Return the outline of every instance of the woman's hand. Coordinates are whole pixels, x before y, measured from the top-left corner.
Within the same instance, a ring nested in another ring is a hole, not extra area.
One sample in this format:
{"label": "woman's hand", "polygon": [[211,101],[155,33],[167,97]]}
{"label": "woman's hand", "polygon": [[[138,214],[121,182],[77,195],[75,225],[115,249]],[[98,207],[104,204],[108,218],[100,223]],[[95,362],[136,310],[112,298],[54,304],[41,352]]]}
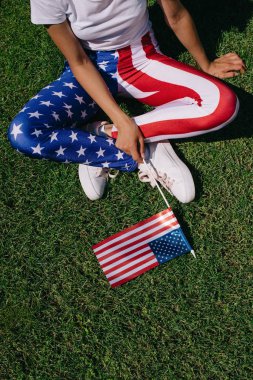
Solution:
{"label": "woman's hand", "polygon": [[118,132],[118,136],[116,140],[116,144],[115,144],[117,148],[132,156],[133,160],[139,163],[143,162],[145,148],[144,143],[144,139],[141,131],[134,121],[130,119],[121,124],[117,126]]}
{"label": "woman's hand", "polygon": [[209,63],[208,67],[203,69],[205,72],[218,78],[229,78],[242,74],[246,71],[246,68],[244,63],[240,57],[235,53],[229,53],[220,57]]}

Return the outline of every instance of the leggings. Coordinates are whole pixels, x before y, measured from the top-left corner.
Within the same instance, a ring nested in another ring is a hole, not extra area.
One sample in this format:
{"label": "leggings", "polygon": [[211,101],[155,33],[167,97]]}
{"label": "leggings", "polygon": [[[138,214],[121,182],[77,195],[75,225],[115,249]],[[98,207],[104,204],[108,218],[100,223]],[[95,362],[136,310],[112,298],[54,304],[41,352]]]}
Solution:
{"label": "leggings", "polygon": [[[179,62],[162,54],[151,31],[142,37],[140,41],[124,48],[112,51],[86,51],[90,58],[102,76],[113,96],[120,95],[137,99],[142,103],[154,107],[151,111],[133,118],[142,131],[146,142],[158,141],[166,139],[183,138],[195,136],[220,129],[233,120],[238,110],[238,101],[236,96],[223,82],[192,67]],[[117,137],[117,130],[113,125],[112,138],[108,138],[85,131],[85,125],[97,112],[99,108],[76,80],[67,62],[59,78],[42,89],[39,93],[26,103],[22,110],[16,115],[9,128],[8,134],[9,140],[14,149],[33,158],[42,158],[64,163],[78,163],[101,167],[114,168],[123,171],[133,171],[138,166],[131,156],[119,150],[114,144]]]}

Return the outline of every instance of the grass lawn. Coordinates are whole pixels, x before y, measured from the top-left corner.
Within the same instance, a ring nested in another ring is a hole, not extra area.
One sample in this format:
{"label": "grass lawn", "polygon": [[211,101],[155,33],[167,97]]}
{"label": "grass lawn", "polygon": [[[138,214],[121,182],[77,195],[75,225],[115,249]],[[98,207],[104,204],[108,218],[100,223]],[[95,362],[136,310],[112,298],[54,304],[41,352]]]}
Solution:
{"label": "grass lawn", "polygon": [[[30,24],[29,1],[1,0],[1,19],[0,59],[1,81],[0,95],[1,125],[0,137],[1,155],[0,229],[1,233],[0,320],[0,379],[37,380],[76,379],[207,380],[237,380],[252,379],[252,299],[252,223],[253,71],[252,67],[253,13],[253,2],[249,0],[232,0],[184,1],[196,21],[202,39],[210,57],[234,50],[245,60],[248,70],[246,74],[227,81],[240,98],[241,108],[238,118],[222,131],[198,138],[174,142],[175,149],[192,170],[197,190],[196,201],[184,206],[168,196],[169,201],[197,255],[197,261],[190,255],[185,255],[157,268],[114,290],[110,288],[91,249],[91,245],[164,209],[165,205],[157,191],[138,181],[136,173],[119,175],[109,186],[106,196],[100,201],[93,203],[86,199],[79,184],[76,165],[62,165],[48,161],[32,160],[17,153],[9,145],[6,135],[8,125],[26,101],[57,76],[62,69],[63,59],[42,27]],[[164,52],[185,62],[195,64],[165,25],[158,7],[151,1],[150,11],[157,37]],[[121,104],[131,114],[140,112],[143,107],[134,102]]]}

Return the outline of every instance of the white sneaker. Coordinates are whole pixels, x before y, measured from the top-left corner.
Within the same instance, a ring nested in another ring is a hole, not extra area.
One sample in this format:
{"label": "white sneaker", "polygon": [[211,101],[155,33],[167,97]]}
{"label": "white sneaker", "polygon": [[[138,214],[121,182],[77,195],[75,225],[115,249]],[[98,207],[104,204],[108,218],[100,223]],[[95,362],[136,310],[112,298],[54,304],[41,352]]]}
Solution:
{"label": "white sneaker", "polygon": [[79,164],[79,178],[83,189],[87,197],[91,200],[95,200],[99,199],[103,196],[108,179],[108,177],[113,178],[117,177],[118,171],[116,171],[116,174],[109,173],[111,169],[91,166],[82,164]]}
{"label": "white sneaker", "polygon": [[148,167],[143,163],[138,165],[139,171],[138,175],[141,182],[150,182],[151,186],[155,188],[155,182],[150,173],[150,169],[155,178],[164,188],[178,199],[181,203],[187,203],[193,200],[195,196],[195,188],[192,176],[188,168],[179,158],[174,151],[170,143],[168,141],[164,142],[152,143],[147,144],[150,151],[150,155],[148,160],[146,160]]}

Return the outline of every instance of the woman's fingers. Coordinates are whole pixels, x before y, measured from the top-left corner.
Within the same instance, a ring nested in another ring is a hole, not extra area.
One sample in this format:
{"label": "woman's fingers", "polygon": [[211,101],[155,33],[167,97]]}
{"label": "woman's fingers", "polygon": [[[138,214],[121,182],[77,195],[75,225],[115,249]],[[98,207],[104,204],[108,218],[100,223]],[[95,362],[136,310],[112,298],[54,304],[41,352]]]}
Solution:
{"label": "woman's fingers", "polygon": [[223,79],[227,78],[231,78],[239,75],[239,73],[235,71],[230,71],[222,73],[219,77],[218,75],[218,78]]}
{"label": "woman's fingers", "polygon": [[228,57],[235,56],[239,56],[234,52],[230,52],[225,54],[224,53],[223,57]]}
{"label": "woman's fingers", "polygon": [[213,63],[222,64],[227,64],[228,66],[233,65],[237,65],[237,67],[233,69],[238,70],[244,70],[245,72],[246,68],[245,64],[243,61],[236,53],[229,53],[227,54],[222,56],[213,61],[215,62]]}
{"label": "woman's fingers", "polygon": [[242,65],[237,63],[235,64],[236,63],[231,63],[231,64],[227,66],[226,71],[234,70],[235,71],[241,71],[239,70],[243,69]]}
{"label": "woman's fingers", "polygon": [[131,141],[129,141],[127,137],[126,140],[123,135],[123,137],[118,135],[118,137],[115,146],[119,149],[123,151],[127,154],[132,156],[133,160],[139,163],[142,163],[143,161],[144,154],[145,150],[144,139],[141,133],[141,132],[137,134],[137,135],[135,139]]}
{"label": "woman's fingers", "polygon": [[211,63],[210,71],[210,75],[211,74],[219,78],[230,78],[240,74],[243,74],[246,70],[245,66],[243,62],[240,58],[236,57],[230,55],[229,57],[221,56],[223,57],[218,58]]}
{"label": "woman's fingers", "polygon": [[143,161],[143,160],[140,153],[138,149],[138,145],[136,143],[136,145],[131,151],[131,153],[133,160],[139,163],[142,163]]}
{"label": "woman's fingers", "polygon": [[145,145],[143,136],[142,135],[139,139],[140,150],[140,154],[143,159],[145,158]]}
{"label": "woman's fingers", "polygon": [[220,57],[223,57],[227,59],[233,59],[231,60],[236,59],[242,60],[241,59],[238,54],[234,53],[230,53],[226,54]]}

